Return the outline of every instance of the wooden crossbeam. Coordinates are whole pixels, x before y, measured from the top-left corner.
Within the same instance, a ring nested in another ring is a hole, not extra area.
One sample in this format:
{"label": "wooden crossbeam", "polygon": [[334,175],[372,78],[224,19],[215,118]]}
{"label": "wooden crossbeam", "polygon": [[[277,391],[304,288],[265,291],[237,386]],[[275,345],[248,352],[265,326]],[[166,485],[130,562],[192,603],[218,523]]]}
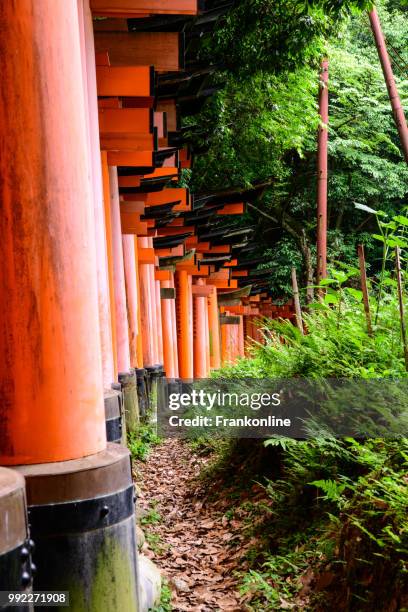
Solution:
{"label": "wooden crossbeam", "polygon": [[110,66],[96,66],[97,90],[99,96],[121,96],[144,97],[149,97],[153,95],[154,85],[154,69],[150,66],[128,66],[124,67]]}
{"label": "wooden crossbeam", "polygon": [[125,166],[146,168],[150,168],[154,167],[153,158],[153,151],[149,150],[150,151],[108,151],[108,164],[112,166]]}
{"label": "wooden crossbeam", "polygon": [[109,151],[154,151],[156,146],[155,138],[153,134],[145,133],[101,133],[100,140],[101,149]]}
{"label": "wooden crossbeam", "polygon": [[198,15],[198,4],[197,0],[90,0],[90,6],[94,15],[99,16],[117,16],[129,18],[136,17],[141,15],[158,14],[173,14]]}
{"label": "wooden crossbeam", "polygon": [[134,234],[140,236],[147,236],[148,230],[147,223],[140,220],[140,215],[137,213],[131,213],[121,210],[121,225],[123,234]]}
{"label": "wooden crossbeam", "polygon": [[101,134],[106,134],[117,133],[121,134],[132,133],[153,133],[153,111],[148,108],[101,108],[99,111],[99,129]]}
{"label": "wooden crossbeam", "polygon": [[101,32],[95,31],[95,48],[98,55],[108,52],[110,66],[154,65],[157,72],[167,72],[178,71],[183,68],[182,55],[181,35],[177,32]]}

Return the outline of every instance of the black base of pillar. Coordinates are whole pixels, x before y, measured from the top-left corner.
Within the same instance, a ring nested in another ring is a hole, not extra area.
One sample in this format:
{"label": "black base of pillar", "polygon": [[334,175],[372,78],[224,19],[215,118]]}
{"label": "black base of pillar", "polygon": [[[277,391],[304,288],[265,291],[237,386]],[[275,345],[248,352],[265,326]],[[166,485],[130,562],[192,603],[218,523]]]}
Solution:
{"label": "black base of pillar", "polygon": [[[21,475],[13,470],[0,467],[0,591],[14,591],[28,596],[32,589],[32,573],[35,567],[32,563],[31,556],[34,546],[33,542],[28,538],[27,527],[27,519],[25,495],[25,482]],[[1,612],[28,612],[33,608],[29,603],[16,606],[10,606],[4,603],[0,605]]]}
{"label": "black base of pillar", "polygon": [[131,475],[129,452],[118,444],[109,444],[106,451],[79,460],[31,466],[21,466],[17,469],[27,478],[28,513],[32,536],[36,543],[33,559],[38,569],[34,581],[34,590],[69,591],[69,608],[70,612],[115,612],[122,610],[137,612],[137,556],[134,507],[135,498]]}
{"label": "black base of pillar", "polygon": [[122,443],[122,434],[123,430],[122,421],[122,412],[121,408],[122,402],[122,394],[118,391],[113,390],[109,391],[105,391],[104,396],[106,430],[107,442]]}

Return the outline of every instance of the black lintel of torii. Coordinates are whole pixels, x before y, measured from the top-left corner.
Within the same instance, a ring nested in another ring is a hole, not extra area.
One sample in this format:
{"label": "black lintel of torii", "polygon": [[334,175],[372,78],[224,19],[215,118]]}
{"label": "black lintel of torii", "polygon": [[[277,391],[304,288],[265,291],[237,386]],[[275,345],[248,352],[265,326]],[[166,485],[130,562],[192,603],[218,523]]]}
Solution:
{"label": "black lintel of torii", "polygon": [[252,277],[260,278],[268,277],[274,274],[275,270],[272,268],[267,268],[265,269],[250,269],[249,274]]}
{"label": "black lintel of torii", "polygon": [[186,232],[186,233],[169,236],[159,237],[153,238],[153,244],[154,248],[158,249],[165,248],[172,248],[184,243],[187,238],[194,234],[191,232]]}
{"label": "black lintel of torii", "polygon": [[263,261],[263,258],[258,258],[254,259],[242,260],[240,259],[238,264],[236,265],[234,269],[238,270],[253,269],[253,267],[257,265]]}
{"label": "black lintel of torii", "polygon": [[209,234],[200,236],[200,240],[205,242],[209,241],[211,245],[217,246],[215,245],[232,244],[236,244],[238,239],[248,234],[250,230],[241,230],[239,233],[234,231],[234,234],[227,235],[223,234],[218,234],[216,236]]}
{"label": "black lintel of torii", "polygon": [[170,170],[169,169],[169,174],[157,177],[141,177],[141,185],[145,184],[149,186],[163,182],[166,184],[171,181],[175,178],[178,178],[178,170],[175,171],[177,172],[170,172]]}
{"label": "black lintel of torii", "polygon": [[176,147],[167,147],[153,152],[154,163],[156,167],[162,167],[165,160],[175,154],[176,156],[176,160],[175,167],[177,167],[179,162],[178,158],[179,154],[179,149]]}
{"label": "black lintel of torii", "polygon": [[155,228],[161,228],[166,227],[173,221],[179,217],[180,213],[176,213],[172,212],[173,213],[164,214],[163,216],[157,217],[155,219]]}
{"label": "black lintel of torii", "polygon": [[146,167],[138,166],[118,166],[117,168],[118,176],[130,176],[137,175],[150,174],[154,172],[156,166],[144,166]]}
{"label": "black lintel of torii", "polygon": [[169,181],[171,181],[171,178],[161,177],[159,178],[162,180],[148,179],[144,182],[143,182],[138,186],[133,186],[129,187],[125,186],[119,187],[119,194],[134,194],[154,192],[162,191]]}
{"label": "black lintel of torii", "polygon": [[144,213],[141,217],[142,220],[146,219],[150,219],[158,217],[162,218],[162,216],[171,212],[174,206],[181,203],[181,200],[178,200],[155,206],[149,206],[145,208]]}
{"label": "black lintel of torii", "polygon": [[128,30],[131,32],[182,32],[191,23],[195,16],[181,15],[152,15],[151,17],[141,18],[131,18],[127,19]]}
{"label": "black lintel of torii", "polygon": [[214,266],[216,270],[218,270],[223,267],[225,263],[231,261],[232,257],[231,255],[220,255],[222,256],[214,257],[204,257],[200,260],[198,260],[198,267],[202,266],[203,265]]}

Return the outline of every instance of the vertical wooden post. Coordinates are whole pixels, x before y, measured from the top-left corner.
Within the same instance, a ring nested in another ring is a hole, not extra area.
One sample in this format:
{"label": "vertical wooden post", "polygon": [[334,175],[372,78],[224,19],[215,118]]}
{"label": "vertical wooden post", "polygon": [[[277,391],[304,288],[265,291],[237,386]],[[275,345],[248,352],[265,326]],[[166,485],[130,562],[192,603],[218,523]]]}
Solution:
{"label": "vertical wooden post", "polygon": [[374,7],[369,13],[369,18],[377,49],[390,101],[394,119],[399,135],[405,160],[408,164],[408,128],[402,104],[398,92],[391,64],[377,11]]}
{"label": "vertical wooden post", "polygon": [[106,151],[101,151],[101,158],[102,170],[103,192],[105,229],[107,256],[107,265],[110,305],[110,323],[114,372],[114,379],[116,382],[118,374],[117,351],[116,326],[116,314],[115,303],[113,262],[112,228],[110,210],[110,193],[109,170],[107,160],[107,155]]}
{"label": "vertical wooden post", "polygon": [[86,0],[79,0],[78,5],[82,62],[84,97],[84,104],[87,115],[87,127],[88,147],[91,169],[91,177],[95,221],[94,225],[95,233],[98,297],[100,336],[104,387],[109,389],[116,378],[115,362],[113,354],[108,267],[103,190],[100,150],[97,98],[93,22],[89,4]]}
{"label": "vertical wooden post", "polygon": [[408,372],[408,349],[406,329],[405,322],[404,295],[403,288],[401,267],[400,258],[400,247],[397,246],[395,249],[396,259],[396,269],[398,288],[398,295],[400,316],[401,334],[402,341],[404,354],[405,364],[406,369]]}
{"label": "vertical wooden post", "polygon": [[[194,299],[194,354],[193,358],[194,364],[194,378],[205,378],[207,375],[206,352],[207,354],[206,339],[206,331],[207,305],[207,298],[196,296]],[[199,287],[205,284],[203,279],[198,279],[196,283]]]}
{"label": "vertical wooden post", "polygon": [[[179,368],[178,347],[177,328],[176,305],[176,299],[171,300],[171,319],[172,325],[173,347],[174,376],[176,379],[179,375]],[[170,287],[175,288],[174,275],[172,272],[172,277],[170,283]]]}
{"label": "vertical wooden post", "polygon": [[104,450],[106,443],[96,270],[95,222],[93,196],[89,180],[90,172],[87,136],[87,115],[84,108],[80,42],[76,1],[60,2],[27,0],[21,3],[3,2],[0,6],[1,34],[0,39],[0,91],[2,102],[0,176],[0,198],[2,210],[0,217],[0,303],[1,400],[0,405],[0,464],[9,465],[63,461],[83,457]]}
{"label": "vertical wooden post", "polygon": [[[143,366],[151,366],[155,365],[155,359],[153,344],[153,330],[152,307],[150,275],[149,264],[139,262],[140,297],[141,322],[143,333],[142,332],[143,355]],[[138,246],[142,249],[148,247],[148,238],[142,237],[138,237]]]}
{"label": "vertical wooden post", "polygon": [[372,327],[370,307],[368,290],[366,273],[365,256],[364,251],[364,247],[362,244],[358,246],[358,253],[360,273],[361,283],[363,298],[364,307],[367,325],[367,329],[368,335],[372,336],[373,332]]}
{"label": "vertical wooden post", "polygon": [[296,268],[292,267],[291,272],[292,286],[294,302],[295,309],[296,323],[297,326],[303,335],[304,332],[301,307],[298,286],[296,272]]}
{"label": "vertical wooden post", "polygon": [[[168,378],[176,378],[176,373],[175,369],[173,345],[175,340],[174,333],[171,309],[173,300],[166,297],[161,297],[161,303],[163,342],[163,361],[164,369]],[[171,280],[164,280],[160,282],[162,289],[171,289]]]}
{"label": "vertical wooden post", "polygon": [[164,361],[163,352],[163,337],[162,314],[161,306],[160,289],[160,281],[155,279],[155,283],[156,311],[157,336],[158,346],[158,357],[157,364],[163,365]]}
{"label": "vertical wooden post", "polygon": [[130,356],[130,366],[134,368],[138,367],[137,352],[138,315],[138,303],[136,281],[136,266],[134,244],[134,236],[130,234],[122,234],[122,241],[123,255],[124,263],[125,281],[128,323],[129,346]]}
{"label": "vertical wooden post", "polygon": [[143,368],[143,331],[141,321],[140,293],[139,263],[138,250],[138,242],[137,237],[138,236],[134,235],[134,245],[135,261],[136,281],[137,303],[138,306],[137,311],[137,339],[136,343],[137,355],[137,368]]}
{"label": "vertical wooden post", "polygon": [[110,210],[112,233],[113,269],[114,293],[115,299],[117,356],[119,372],[127,372],[130,368],[130,356],[128,324],[123,254],[119,197],[117,171],[117,167],[109,167],[110,201]]}
{"label": "vertical wooden post", "polygon": [[317,285],[322,278],[327,278],[327,193],[328,171],[328,123],[329,119],[328,108],[328,60],[324,59],[321,64],[319,95],[319,107],[320,123],[318,134],[317,169],[317,275]]}
{"label": "vertical wooden post", "polygon": [[193,359],[192,309],[191,276],[184,270],[176,271],[176,275],[177,285],[176,283],[178,314],[177,320],[178,328],[178,345],[179,367],[179,376],[183,379],[192,379],[194,374]]}
{"label": "vertical wooden post", "polygon": [[[151,327],[152,335],[149,340],[153,346],[153,365],[157,365],[160,363],[159,352],[159,335],[157,309],[157,296],[155,276],[155,268],[154,264],[148,264],[150,292],[150,305],[151,313],[150,313],[152,325]],[[153,248],[153,238],[149,237],[147,240],[148,248]]]}
{"label": "vertical wooden post", "polygon": [[220,331],[218,307],[217,289],[214,286],[208,300],[209,333],[210,361],[210,367],[213,369],[219,369],[221,365],[220,348]]}

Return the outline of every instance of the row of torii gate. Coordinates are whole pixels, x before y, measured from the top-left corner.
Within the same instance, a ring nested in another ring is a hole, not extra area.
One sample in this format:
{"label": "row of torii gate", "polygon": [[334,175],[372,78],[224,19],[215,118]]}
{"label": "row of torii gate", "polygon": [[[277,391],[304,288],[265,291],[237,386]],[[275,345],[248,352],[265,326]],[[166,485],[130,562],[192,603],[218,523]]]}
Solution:
{"label": "row of torii gate", "polygon": [[[172,379],[205,378],[211,370],[244,354],[246,339],[262,340],[256,321],[263,315],[293,317],[292,306],[274,306],[267,292],[269,270],[259,269],[251,229],[236,222],[255,193],[190,194],[180,181],[182,168],[190,168],[199,149],[180,124],[180,117],[196,113],[215,89],[208,77],[214,67],[196,65],[196,45],[230,6],[216,0],[5,0],[0,2],[0,80],[2,114],[0,123],[0,610],[11,609],[5,592],[29,595],[31,591],[54,591],[52,597],[69,597],[69,608],[77,612],[148,610],[150,588],[143,588],[145,572],[137,559],[134,507],[135,502],[128,448],[108,441],[121,438],[110,421],[118,421],[119,399],[124,395],[129,430],[138,424],[137,386],[143,399],[143,383],[163,374]],[[322,126],[319,140],[319,269],[324,275],[327,162],[327,131]],[[376,37],[395,117],[406,155],[407,129],[392,73],[382,52],[385,45]],[[16,609],[33,610],[31,599],[20,599]],[[51,599],[57,606],[67,599]]]}
{"label": "row of torii gate", "polygon": [[[70,597],[69,610],[106,611],[148,609],[149,595],[137,560],[132,476],[128,449],[106,441],[120,437],[108,427],[123,392],[130,430],[138,421],[136,384],[157,375],[178,379],[208,376],[210,370],[244,355],[246,338],[262,339],[255,321],[262,315],[273,315],[273,306],[267,292],[268,271],[256,269],[259,262],[253,257],[252,230],[232,222],[244,213],[247,194],[209,194],[196,197],[180,184],[181,169],[191,167],[195,152],[180,124],[181,116],[197,112],[214,89],[208,82],[209,66],[194,66],[195,41],[209,30],[227,8],[214,0],[198,6],[197,0],[66,0],[6,0],[0,3],[1,136],[0,345],[1,362],[0,435],[0,556],[0,610],[10,608],[4,592],[56,591],[53,597]],[[32,610],[33,601],[20,599],[16,609]],[[278,313],[291,316],[290,306]],[[55,605],[68,600],[52,599]]]}

